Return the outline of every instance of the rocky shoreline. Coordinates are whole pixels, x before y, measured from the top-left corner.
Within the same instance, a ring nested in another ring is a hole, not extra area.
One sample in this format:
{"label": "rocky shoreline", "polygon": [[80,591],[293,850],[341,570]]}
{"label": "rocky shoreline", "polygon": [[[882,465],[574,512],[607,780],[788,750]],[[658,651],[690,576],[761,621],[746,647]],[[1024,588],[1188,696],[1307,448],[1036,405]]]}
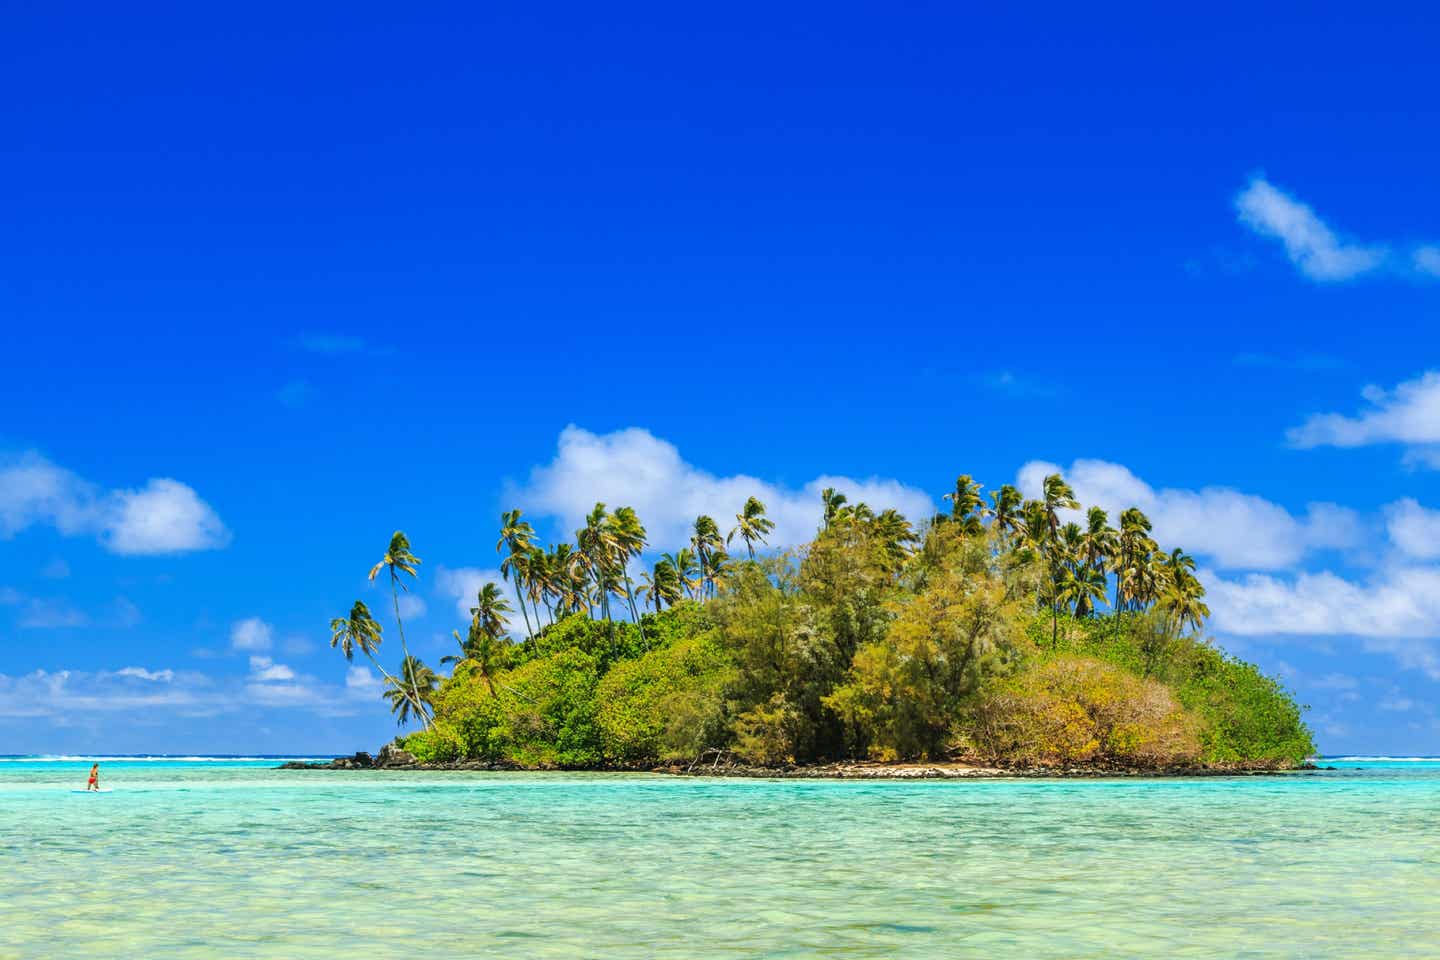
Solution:
{"label": "rocky shoreline", "polygon": [[[683,765],[598,768],[590,772],[622,772],[693,776],[774,779],[856,779],[875,780],[1035,778],[1163,778],[1267,776],[1335,769],[1307,763],[1292,767],[1254,765],[1174,766],[1149,767],[1109,763],[1070,764],[1051,766],[991,764],[976,762],[900,763],[857,761],[778,767],[757,767],[719,759]],[[522,768],[501,762],[465,761],[425,764],[392,742],[373,756],[365,751],[326,762],[291,761],[280,765],[279,770],[358,770],[430,772],[479,771],[517,771]]]}

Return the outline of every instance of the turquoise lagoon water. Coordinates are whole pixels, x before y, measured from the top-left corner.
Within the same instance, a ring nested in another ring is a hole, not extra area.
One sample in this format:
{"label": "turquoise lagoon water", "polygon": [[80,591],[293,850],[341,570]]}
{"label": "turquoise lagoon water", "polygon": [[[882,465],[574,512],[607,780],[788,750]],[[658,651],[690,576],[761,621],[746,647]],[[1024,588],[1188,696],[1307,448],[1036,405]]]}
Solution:
{"label": "turquoise lagoon water", "polygon": [[0,760],[0,958],[616,957],[620,958],[885,957],[1440,957],[1440,762],[1333,760],[1339,771],[1265,778],[1158,780],[912,782],[738,781],[633,775],[283,772],[270,760],[105,761],[106,795],[80,796],[88,761]]}

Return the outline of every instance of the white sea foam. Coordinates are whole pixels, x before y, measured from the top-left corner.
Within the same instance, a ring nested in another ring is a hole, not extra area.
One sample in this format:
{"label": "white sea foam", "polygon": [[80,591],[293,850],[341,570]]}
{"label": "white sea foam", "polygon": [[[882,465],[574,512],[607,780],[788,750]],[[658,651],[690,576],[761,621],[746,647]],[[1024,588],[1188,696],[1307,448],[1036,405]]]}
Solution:
{"label": "white sea foam", "polygon": [[265,756],[223,756],[159,755],[35,755],[31,756],[0,756],[0,763],[48,763],[103,762],[121,763],[125,762],[218,763],[285,761],[300,761],[317,762],[335,758],[331,756],[319,757],[283,755]]}

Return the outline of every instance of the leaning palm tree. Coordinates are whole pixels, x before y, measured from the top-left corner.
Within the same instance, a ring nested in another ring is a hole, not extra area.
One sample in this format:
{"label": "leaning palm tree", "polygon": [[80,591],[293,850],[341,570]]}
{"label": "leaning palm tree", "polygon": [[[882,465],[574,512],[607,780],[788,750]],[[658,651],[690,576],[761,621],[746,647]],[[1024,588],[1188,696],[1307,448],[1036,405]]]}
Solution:
{"label": "leaning palm tree", "polygon": [[961,528],[965,535],[974,536],[981,532],[984,508],[984,501],[980,493],[982,485],[975,482],[970,475],[962,475],[957,478],[954,491],[944,495],[944,499],[951,502],[951,519],[961,524]]}
{"label": "leaning palm tree", "polygon": [[[398,602],[398,593],[402,590],[408,591],[408,586],[399,578],[402,573],[412,578],[416,577],[416,568],[423,562],[412,553],[408,539],[402,530],[393,533],[385,554],[369,571],[369,580],[373,582],[381,569],[387,569],[389,573],[395,616],[403,654],[406,660],[410,659]],[[415,703],[420,703],[419,687],[412,687]],[[420,714],[425,727],[430,725],[423,709]]]}
{"label": "leaning palm tree", "polygon": [[833,488],[827,487],[822,490],[821,495],[823,507],[823,525],[827,530],[835,518],[847,501],[847,497]]}
{"label": "leaning palm tree", "polygon": [[472,618],[488,636],[498,638],[504,636],[509,623],[507,615],[512,612],[511,606],[499,587],[492,582],[487,582],[478,590],[476,606],[469,608]]}
{"label": "leaning palm tree", "polygon": [[[1072,608],[1077,617],[1086,617],[1094,612],[1096,604],[1105,599],[1106,578],[1102,571],[1092,566],[1076,565],[1067,568],[1062,574],[1057,594],[1058,604]],[[1058,642],[1058,636],[1052,633],[1052,643]]]}
{"label": "leaning palm tree", "polygon": [[[391,703],[392,712],[397,715],[397,725],[402,726],[414,715],[419,717],[425,729],[429,729],[432,720],[425,706],[431,703],[439,679],[431,669],[416,658],[406,655],[400,667],[400,679],[391,678],[390,687],[381,695]],[[415,691],[414,700],[407,691]]]}
{"label": "leaning palm tree", "polygon": [[614,567],[615,543],[613,537],[614,532],[605,503],[598,502],[586,517],[584,526],[576,532],[577,553],[576,566],[588,576],[595,586],[595,599],[599,602],[603,619],[610,620],[609,596],[616,591],[616,580]]}
{"label": "leaning palm tree", "polygon": [[995,529],[1005,543],[1021,529],[1021,508],[1023,499],[1019,491],[1013,486],[1006,484],[990,494],[992,504],[990,511]]}
{"label": "leaning palm tree", "polygon": [[469,664],[474,667],[493,696],[496,692],[493,677],[496,670],[502,668],[508,643],[505,638],[509,623],[507,615],[511,610],[507,600],[495,584],[487,583],[477,592],[477,605],[471,608],[472,619],[466,638],[462,641],[457,631],[451,631],[461,649],[461,655],[443,657],[441,663]]}
{"label": "leaning palm tree", "polygon": [[356,650],[360,651],[381,674],[387,684],[395,685],[396,681],[381,665],[375,655],[382,640],[382,628],[374,619],[363,601],[355,600],[348,617],[335,618],[330,621],[331,639],[330,646],[341,650],[347,662],[352,662]]}
{"label": "leaning palm tree", "polygon": [[1060,474],[1052,474],[1044,477],[1042,498],[1046,519],[1053,537],[1059,529],[1059,512],[1063,509],[1079,509],[1080,505],[1076,499],[1073,490]]}
{"label": "leaning palm tree", "polygon": [[1198,630],[1211,611],[1202,599],[1205,594],[1204,587],[1194,575],[1195,560],[1177,548],[1160,561],[1161,582],[1157,604],[1166,614],[1174,629],[1179,630],[1188,624],[1194,630]]}
{"label": "leaning palm tree", "polygon": [[631,559],[640,557],[646,546],[646,531],[634,509],[623,505],[610,517],[610,539],[614,560],[620,571],[624,587],[624,593],[633,621],[639,630],[642,645],[645,641],[644,627],[634,600],[634,586],[628,570]]}
{"label": "leaning palm tree", "polygon": [[642,573],[642,585],[638,593],[647,600],[645,605],[650,606],[658,613],[667,604],[672,606],[684,596],[679,575],[668,555],[656,561],[651,571]]}
{"label": "leaning palm tree", "polygon": [[871,526],[872,535],[879,548],[885,569],[893,572],[899,570],[911,555],[913,546],[919,539],[909,521],[895,509],[887,508],[875,517]]}
{"label": "leaning palm tree", "polygon": [[746,547],[750,558],[755,559],[755,543],[767,544],[766,536],[773,531],[775,524],[766,515],[765,505],[756,497],[750,495],[745,502],[740,513],[735,514],[737,523],[725,540],[727,547],[738,534]]}
{"label": "leaning palm tree", "polygon": [[692,551],[688,548],[683,548],[673,554],[663,554],[662,558],[670,564],[676,572],[679,587],[693,598],[698,598],[698,591],[700,583],[699,569]]}
{"label": "leaning palm tree", "polygon": [[713,596],[714,580],[713,571],[715,555],[723,553],[723,543],[717,523],[712,517],[702,514],[696,518],[692,530],[690,545],[700,569],[702,595],[708,587]]}
{"label": "leaning palm tree", "polygon": [[496,553],[508,548],[508,555],[503,558],[500,565],[502,576],[513,585],[526,625],[527,639],[533,639],[534,630],[524,603],[524,582],[530,559],[530,553],[535,541],[535,534],[532,526],[522,519],[521,510],[502,511],[500,537],[496,544]]}

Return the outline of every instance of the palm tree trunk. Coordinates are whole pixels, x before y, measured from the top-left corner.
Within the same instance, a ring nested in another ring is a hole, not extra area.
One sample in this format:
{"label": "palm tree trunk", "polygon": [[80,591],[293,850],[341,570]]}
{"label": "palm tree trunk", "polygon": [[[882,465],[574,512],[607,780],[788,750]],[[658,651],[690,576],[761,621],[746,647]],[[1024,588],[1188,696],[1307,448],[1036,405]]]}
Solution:
{"label": "palm tree trunk", "polygon": [[[398,605],[398,579],[392,566],[391,570],[392,588],[392,597],[397,625],[402,647],[402,653],[408,662],[409,656],[402,621]],[[430,729],[430,720],[418,692],[418,686],[415,681],[414,671],[410,677],[411,695],[411,700],[420,716],[424,729]]]}
{"label": "palm tree trunk", "polygon": [[526,609],[524,593],[519,572],[517,572],[512,564],[511,571],[513,575],[509,578],[516,590],[517,603],[519,603],[527,628],[527,640],[533,640],[533,631],[528,613]]}

